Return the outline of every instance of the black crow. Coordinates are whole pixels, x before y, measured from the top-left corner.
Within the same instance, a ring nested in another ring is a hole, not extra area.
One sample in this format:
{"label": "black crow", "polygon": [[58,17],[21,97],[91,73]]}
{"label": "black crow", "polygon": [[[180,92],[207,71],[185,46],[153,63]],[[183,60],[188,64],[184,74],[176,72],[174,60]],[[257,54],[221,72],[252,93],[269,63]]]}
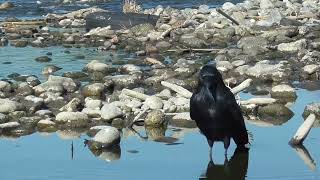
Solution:
{"label": "black crow", "polygon": [[225,86],[222,76],[215,66],[214,64],[208,64],[201,69],[199,75],[198,85],[190,100],[190,113],[191,119],[195,120],[197,125],[206,138],[210,147],[210,160],[212,157],[212,148],[214,141],[224,141],[225,155],[227,155],[227,150],[230,144],[230,138],[232,138],[239,148],[244,147],[248,142],[248,136],[244,121],[241,110],[235,99],[233,94],[228,87]]}

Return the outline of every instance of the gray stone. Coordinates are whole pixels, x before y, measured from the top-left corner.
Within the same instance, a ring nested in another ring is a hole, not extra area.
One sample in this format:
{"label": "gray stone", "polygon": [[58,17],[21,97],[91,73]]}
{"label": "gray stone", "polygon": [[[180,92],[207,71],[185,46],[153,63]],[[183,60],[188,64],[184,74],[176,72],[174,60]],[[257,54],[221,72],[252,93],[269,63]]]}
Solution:
{"label": "gray stone", "polygon": [[220,70],[224,72],[224,71],[228,71],[233,69],[233,65],[228,61],[218,61],[217,63],[216,61],[216,66],[218,70]]}
{"label": "gray stone", "polygon": [[29,76],[26,80],[26,82],[27,82],[29,86],[33,87],[38,85],[42,83],[40,81],[37,77],[33,76]]}
{"label": "gray stone", "polygon": [[268,43],[268,41],[263,37],[259,36],[255,37],[256,36],[252,36],[248,37],[244,37],[239,40],[237,44],[238,49],[239,48],[242,48],[245,53],[251,55],[257,55],[267,51],[266,47]]}
{"label": "gray stone", "polygon": [[288,121],[294,114],[291,110],[282,104],[270,104],[270,105],[258,107],[258,116],[263,119],[267,120],[269,119],[272,124],[276,125],[280,125]]}
{"label": "gray stone", "polygon": [[121,66],[119,70],[122,72],[128,73],[139,72],[141,71],[141,68],[139,66],[131,64],[128,64]]}
{"label": "gray stone", "polygon": [[278,97],[283,98],[294,98],[294,100],[297,96],[295,91],[294,88],[286,84],[281,84],[283,85],[279,85],[272,87],[270,94],[271,92],[271,97],[276,98]]}
{"label": "gray stone", "polygon": [[303,67],[303,71],[310,75],[314,73],[320,69],[320,66],[315,64],[310,64],[312,65],[307,65]]}
{"label": "gray stone", "polygon": [[100,62],[96,60],[94,60],[92,61],[86,65],[85,69],[89,72],[95,72],[108,73],[110,70],[111,66]]}
{"label": "gray stone", "polygon": [[108,76],[104,77],[104,81],[107,88],[108,87],[113,86],[120,89],[126,87],[124,88],[128,88],[135,87],[141,83],[142,79],[142,75],[139,73],[133,73],[135,74],[127,75],[122,75]]}
{"label": "gray stone", "polygon": [[89,97],[85,98],[85,107],[92,109],[100,109],[102,105],[102,101],[97,99],[93,99]]}
{"label": "gray stone", "polygon": [[45,65],[47,66],[43,67],[42,72],[42,74],[47,75],[55,73],[55,72],[60,70],[63,69],[59,67],[54,65]]}
{"label": "gray stone", "polygon": [[0,99],[0,113],[9,114],[7,113],[13,112],[17,110],[21,109],[21,104],[17,102],[7,99]]}
{"label": "gray stone", "polygon": [[272,9],[268,15],[266,19],[258,21],[256,24],[256,25],[260,26],[269,27],[275,24],[280,24],[281,20],[282,20],[283,16],[280,11],[281,10],[276,9]]}
{"label": "gray stone", "polygon": [[5,130],[15,129],[16,128],[20,126],[20,123],[16,122],[10,122],[6,123],[0,124],[0,129]]}
{"label": "gray stone", "polygon": [[88,125],[89,120],[88,116],[84,113],[80,112],[60,112],[56,117],[56,121],[58,124],[62,124],[66,126],[75,127],[84,127]]}
{"label": "gray stone", "polygon": [[165,124],[165,116],[163,112],[159,110],[153,110],[149,112],[146,117],[144,122],[145,126],[151,126],[155,127],[162,126]]}
{"label": "gray stone", "polygon": [[24,82],[20,82],[22,83],[19,83],[17,88],[15,90],[16,94],[23,96],[27,96],[33,94],[34,90],[33,92],[32,86],[31,88],[28,83]]}
{"label": "gray stone", "polygon": [[5,92],[10,92],[12,90],[11,85],[9,82],[4,81],[0,81],[0,91]]}
{"label": "gray stone", "polygon": [[278,45],[278,50],[284,52],[293,52],[291,53],[297,52],[301,50],[306,48],[307,44],[306,39],[301,39],[299,40],[294,42],[288,43],[282,43]]}
{"label": "gray stone", "polygon": [[95,84],[90,84],[85,86],[82,90],[82,94],[86,97],[102,97],[104,94],[105,87],[104,84],[100,83],[93,83]]}
{"label": "gray stone", "polygon": [[111,120],[118,117],[122,117],[124,114],[121,109],[113,104],[105,104],[101,109],[101,117],[106,120]]}
{"label": "gray stone", "polygon": [[54,129],[56,124],[56,123],[48,119],[42,119],[44,120],[40,120],[37,124],[37,126],[38,130],[42,131],[46,129],[48,130],[50,128]]}
{"label": "gray stone", "polygon": [[83,108],[81,112],[85,113],[86,114],[90,117],[95,118],[100,118],[101,116],[101,110],[99,109]]}
{"label": "gray stone", "polygon": [[149,96],[151,97],[147,97],[144,103],[147,106],[151,109],[162,109],[163,105],[163,103],[161,99],[161,98],[154,96]]}
{"label": "gray stone", "polygon": [[303,117],[306,118],[312,113],[315,114],[317,122],[318,125],[320,121],[320,103],[316,102],[315,103],[311,103],[306,106],[303,113]]}
{"label": "gray stone", "polygon": [[73,98],[69,103],[59,109],[61,111],[72,112],[76,112],[81,104],[81,100],[78,98]]}
{"label": "gray stone", "polygon": [[47,56],[41,56],[34,59],[37,61],[40,62],[49,62],[53,60]]}
{"label": "gray stone", "polygon": [[102,143],[100,144],[104,147],[108,147],[119,144],[121,139],[120,133],[116,128],[109,126],[102,128],[93,138],[92,140],[98,143]]}
{"label": "gray stone", "polygon": [[270,9],[274,8],[274,7],[273,3],[269,0],[261,0],[260,3],[260,9]]}
{"label": "gray stone", "polygon": [[8,121],[8,117],[4,114],[0,113],[0,124],[6,123]]}
{"label": "gray stone", "polygon": [[271,64],[270,61],[263,61],[256,63],[256,65],[250,67],[246,70],[245,74],[249,76],[254,77],[258,79],[265,80],[280,81],[288,78],[289,74],[285,69],[285,65],[282,63],[281,62],[277,64]]}
{"label": "gray stone", "polygon": [[177,107],[173,102],[169,101],[164,101],[164,105],[163,108],[164,112],[171,113],[175,112],[177,108]]}
{"label": "gray stone", "polygon": [[197,38],[195,35],[191,34],[185,34],[181,36],[179,42],[188,47],[195,48],[204,48],[207,44],[204,40]]}
{"label": "gray stone", "polygon": [[4,3],[0,4],[0,11],[3,11],[8,10],[14,7],[14,4],[11,2],[2,2]]}
{"label": "gray stone", "polygon": [[235,60],[237,61],[233,61],[231,64],[236,67],[242,66],[246,64],[247,63],[243,60]]}

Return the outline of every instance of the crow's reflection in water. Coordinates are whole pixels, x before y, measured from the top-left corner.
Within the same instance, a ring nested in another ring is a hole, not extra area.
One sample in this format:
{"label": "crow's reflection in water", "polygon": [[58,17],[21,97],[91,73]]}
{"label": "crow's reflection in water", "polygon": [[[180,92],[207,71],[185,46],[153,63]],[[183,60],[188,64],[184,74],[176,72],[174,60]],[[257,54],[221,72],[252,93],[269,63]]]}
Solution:
{"label": "crow's reflection in water", "polygon": [[204,179],[211,180],[244,180],[246,177],[248,167],[249,159],[249,149],[245,148],[237,148],[234,153],[230,160],[225,162],[224,164],[214,164],[214,162],[210,161],[207,167],[206,173],[199,178],[201,180],[206,180]]}

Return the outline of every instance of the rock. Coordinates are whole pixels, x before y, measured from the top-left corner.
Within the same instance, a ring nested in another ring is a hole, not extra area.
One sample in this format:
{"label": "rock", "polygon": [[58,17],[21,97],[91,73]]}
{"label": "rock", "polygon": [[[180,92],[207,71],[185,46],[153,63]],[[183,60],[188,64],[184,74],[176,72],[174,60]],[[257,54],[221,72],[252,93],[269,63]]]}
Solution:
{"label": "rock", "polygon": [[262,10],[266,9],[270,9],[274,8],[274,7],[273,3],[269,0],[261,0],[260,3],[260,9],[264,9]]}
{"label": "rock", "polygon": [[86,108],[95,109],[100,109],[102,105],[102,101],[101,100],[93,99],[89,97],[88,97],[86,98],[85,99],[85,106]]}
{"label": "rock", "polygon": [[175,127],[193,128],[195,128],[197,127],[196,122],[191,119],[190,114],[189,112],[184,112],[186,113],[180,113],[172,117],[172,119],[170,121],[170,125],[174,126]]}
{"label": "rock", "polygon": [[31,95],[29,95],[25,97],[23,101],[22,99],[23,106],[24,105],[28,111],[33,113],[34,112],[40,109],[44,106],[44,99],[42,98]]}
{"label": "rock", "polygon": [[39,110],[34,113],[34,114],[41,117],[49,117],[53,116],[53,115],[52,111],[48,110]]}
{"label": "rock", "polygon": [[216,65],[217,69],[223,71],[221,72],[232,70],[233,69],[233,65],[228,61],[220,61],[216,62]]}
{"label": "rock", "polygon": [[47,56],[41,56],[34,59],[38,62],[49,62],[53,60]]}
{"label": "rock", "polygon": [[156,96],[162,99],[166,99],[166,100],[172,97],[171,92],[169,89],[165,89],[160,92],[161,93],[156,94]]}
{"label": "rock", "polygon": [[129,73],[140,72],[141,70],[142,69],[138,66],[131,64],[128,64],[124,65],[119,68],[120,72]]}
{"label": "rock", "polygon": [[104,96],[104,94],[105,86],[101,83],[93,83],[95,84],[90,84],[85,86],[82,90],[82,94],[86,97],[100,97]]}
{"label": "rock", "polygon": [[15,41],[11,41],[11,45],[17,47],[21,48],[25,47],[30,43],[26,40],[17,40]]}
{"label": "rock", "polygon": [[55,123],[52,121],[48,119],[42,119],[44,120],[40,120],[37,124],[37,126],[38,130],[43,131],[50,131],[50,132],[55,130]]}
{"label": "rock", "polygon": [[108,147],[119,144],[121,139],[120,132],[115,128],[110,126],[106,126],[108,127],[105,127],[99,131],[98,132],[93,138],[92,141],[99,143],[103,146],[101,147]]}
{"label": "rock", "polygon": [[69,103],[59,109],[60,111],[71,112],[76,112],[81,104],[81,100],[78,98],[73,98]]}
{"label": "rock", "polygon": [[276,24],[277,25],[279,25],[283,17],[283,16],[280,11],[281,10],[276,9],[272,9],[267,16],[266,19],[258,21],[256,24],[256,25],[261,26],[268,27],[272,26]]}
{"label": "rock", "polygon": [[72,21],[71,19],[64,19],[60,21],[59,22],[58,24],[63,27],[67,27],[71,25]]}
{"label": "rock", "polygon": [[149,96],[151,97],[147,97],[144,103],[147,106],[151,109],[162,109],[163,105],[163,103],[161,99],[161,98],[154,96]]}
{"label": "rock", "polygon": [[311,103],[306,106],[303,113],[303,117],[306,118],[311,114],[315,114],[316,118],[316,119],[319,123],[320,119],[320,103],[316,102],[315,103]]}
{"label": "rock", "polygon": [[8,117],[4,114],[0,113],[0,124],[6,123],[8,121]]}
{"label": "rock", "polygon": [[169,101],[164,101],[164,105],[163,108],[164,112],[171,113],[175,112],[177,108],[177,107],[173,102]]}
{"label": "rock", "polygon": [[96,60],[94,60],[92,61],[86,65],[85,69],[89,72],[97,72],[106,73],[110,72],[111,66],[100,62]]}
{"label": "rock", "polygon": [[116,89],[128,88],[132,88],[137,87],[140,83],[141,85],[142,77],[141,73],[135,73],[131,75],[123,75],[107,76],[103,79],[105,83],[106,87],[113,87]]}
{"label": "rock", "polygon": [[0,124],[0,129],[5,130],[9,130],[14,129],[20,126],[20,123],[16,122],[10,122],[6,123]]}
{"label": "rock", "polygon": [[17,102],[7,99],[0,99],[0,113],[8,114],[8,113],[16,111],[20,109],[21,109],[22,105]]}
{"label": "rock", "polygon": [[237,67],[245,65],[247,63],[243,60],[236,60],[231,63],[234,67]]}
{"label": "rock", "polygon": [[161,51],[167,50],[170,49],[171,45],[169,42],[165,41],[161,41],[156,43],[156,48],[160,50]]}
{"label": "rock", "polygon": [[204,40],[197,38],[195,35],[191,34],[185,34],[181,36],[179,42],[188,47],[193,48],[204,48],[207,44]]}
{"label": "rock", "polygon": [[295,91],[294,88],[286,84],[281,84],[283,85],[279,85],[272,87],[270,94],[271,92],[271,97],[275,98],[279,97],[280,98],[285,98],[296,99],[297,96]]}
{"label": "rock", "polygon": [[315,64],[310,64],[312,65],[307,65],[303,67],[303,71],[310,75],[313,74],[320,69],[320,66]]}
{"label": "rock", "polygon": [[284,64],[280,62],[281,63],[275,64],[271,64],[270,61],[261,61],[257,63],[255,64],[257,65],[252,66],[247,69],[246,68],[245,74],[249,76],[254,77],[258,79],[265,80],[280,81],[288,78],[289,74],[286,70]]}
{"label": "rock", "polygon": [[3,92],[7,92],[5,93],[11,92],[12,88],[11,89],[11,84],[8,82],[4,81],[0,81],[0,91]]}
{"label": "rock", "polygon": [[108,38],[113,38],[111,37],[115,36],[115,31],[110,29],[110,26],[106,27],[98,27],[94,29],[91,29],[87,34],[86,32],[85,36],[98,36]]}
{"label": "rock", "polygon": [[74,92],[78,89],[78,85],[70,78],[63,77],[50,75],[47,81],[37,86],[33,87],[33,90],[34,88],[36,94],[41,94],[45,92],[49,92],[62,93],[65,91],[70,92]]}
{"label": "rock", "polygon": [[242,48],[245,53],[249,55],[255,56],[256,55],[261,54],[267,51],[266,47],[268,43],[268,42],[264,37],[258,36],[252,36],[248,37],[244,37],[239,40],[237,44],[238,49],[239,48]]}
{"label": "rock", "polygon": [[77,128],[78,127],[86,127],[88,124],[89,120],[88,116],[84,113],[80,112],[60,112],[56,117],[56,123],[71,127]]}
{"label": "rock", "polygon": [[280,125],[286,122],[292,117],[294,113],[289,109],[285,106],[281,104],[270,104],[266,106],[262,106],[258,108],[258,116],[263,119],[269,119],[277,121],[272,123],[274,124],[277,125]]}
{"label": "rock", "polygon": [[22,83],[18,83],[18,87],[15,89],[15,93],[19,95],[24,96],[32,95],[34,93],[34,89],[33,91],[32,87],[29,86],[28,83],[24,82],[20,82]]}
{"label": "rock", "polygon": [[101,110],[99,109],[83,108],[81,112],[85,113],[86,114],[90,117],[95,118],[101,118]]}
{"label": "rock", "polygon": [[32,117],[22,117],[19,119],[19,123],[23,126],[27,126],[28,128],[32,128],[36,126],[36,125],[41,119],[40,117],[36,116]]}
{"label": "rock", "polygon": [[118,117],[122,117],[124,114],[121,109],[113,104],[105,104],[101,109],[101,117],[106,120],[108,121]]}
{"label": "rock", "polygon": [[301,39],[299,40],[294,42],[288,43],[282,43],[278,45],[277,49],[282,52],[289,52],[294,53],[306,48],[307,44],[306,39]]}
{"label": "rock", "polygon": [[42,70],[42,74],[46,75],[53,74],[55,72],[61,70],[59,69],[63,69],[59,67],[54,65],[46,65]]}
{"label": "rock", "polygon": [[10,2],[2,2],[4,3],[0,4],[0,11],[3,11],[8,10],[14,7],[14,4]]}
{"label": "rock", "polygon": [[203,14],[209,14],[210,13],[210,9],[208,8],[211,8],[207,5],[200,5],[198,9],[198,13]]}
{"label": "rock", "polygon": [[37,77],[33,76],[30,76],[26,79],[26,83],[27,82],[29,86],[34,87],[42,83],[40,81]]}
{"label": "rock", "polygon": [[236,4],[235,6],[234,4],[230,2],[226,2],[222,5],[222,9],[225,10],[231,10],[235,8],[236,8]]}
{"label": "rock", "polygon": [[146,117],[144,122],[145,126],[150,126],[157,127],[162,126],[164,125],[166,121],[165,120],[165,116],[163,112],[159,110],[152,110],[152,111],[148,113]]}

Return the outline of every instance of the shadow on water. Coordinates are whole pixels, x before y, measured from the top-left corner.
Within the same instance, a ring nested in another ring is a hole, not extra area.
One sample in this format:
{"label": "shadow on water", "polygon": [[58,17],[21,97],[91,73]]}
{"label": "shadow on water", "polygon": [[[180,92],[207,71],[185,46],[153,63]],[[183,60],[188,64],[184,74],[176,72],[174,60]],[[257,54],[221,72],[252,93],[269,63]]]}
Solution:
{"label": "shadow on water", "polygon": [[240,149],[236,148],[233,155],[229,161],[225,161],[224,164],[215,164],[211,160],[208,164],[207,169],[205,174],[201,175],[200,180],[211,180],[215,179],[220,180],[242,180],[246,179],[247,171],[248,171],[249,159],[249,149]]}

